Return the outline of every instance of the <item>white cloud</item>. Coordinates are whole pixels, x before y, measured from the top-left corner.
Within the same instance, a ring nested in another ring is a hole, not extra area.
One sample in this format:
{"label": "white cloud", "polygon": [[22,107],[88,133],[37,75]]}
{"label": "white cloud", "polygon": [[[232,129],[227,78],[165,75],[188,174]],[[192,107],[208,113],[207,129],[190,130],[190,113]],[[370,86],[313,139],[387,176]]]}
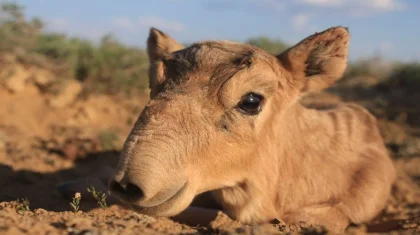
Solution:
{"label": "white cloud", "polygon": [[50,19],[46,21],[46,26],[50,28],[57,29],[63,29],[68,27],[69,26],[69,22],[65,19],[61,18],[53,18],[55,19]]}
{"label": "white cloud", "polygon": [[293,28],[296,30],[300,30],[304,29],[307,25],[311,15],[302,13],[293,17],[292,21],[293,25]]}
{"label": "white cloud", "polygon": [[404,5],[401,0],[300,0],[300,3],[306,5],[313,7],[328,8],[334,8],[338,10],[348,11],[350,15],[357,16],[370,14],[374,13],[395,11],[403,9]]}
{"label": "white cloud", "polygon": [[283,12],[286,6],[287,6],[287,2],[283,0],[240,0],[242,1],[234,0],[205,0],[204,3],[204,8],[215,11],[238,11],[236,10],[245,11],[249,11],[253,12],[257,10],[271,11],[276,13]]}
{"label": "white cloud", "polygon": [[134,31],[136,30],[136,26],[134,21],[127,17],[118,17],[113,19],[112,18],[111,24],[116,27],[119,28],[130,31]]}
{"label": "white cloud", "polygon": [[284,10],[285,8],[285,3],[281,1],[275,0],[248,0],[249,3],[257,7],[261,7],[268,8],[276,12],[280,12]]}
{"label": "white cloud", "polygon": [[143,16],[136,20],[128,17],[117,17],[112,19],[111,24],[118,29],[132,32],[136,32],[144,28],[155,27],[165,31],[179,32],[185,30],[185,26],[179,22],[166,20],[157,16]]}
{"label": "white cloud", "polygon": [[54,18],[50,19],[44,19],[45,25],[45,30],[48,32],[62,33],[70,36],[79,37],[92,40],[97,41],[104,35],[109,32],[106,28],[102,27],[98,27],[97,25],[89,24],[78,22],[70,21],[66,19],[62,18]]}
{"label": "white cloud", "polygon": [[385,54],[392,51],[393,47],[393,44],[391,42],[387,41],[384,41],[379,44],[379,51],[381,54]]}
{"label": "white cloud", "polygon": [[302,0],[300,1],[309,5],[319,6],[324,7],[329,7],[342,5],[345,1],[346,0]]}
{"label": "white cloud", "polygon": [[239,10],[241,11],[246,10],[254,12],[257,10],[261,10],[270,11],[276,14],[282,14],[287,13],[290,9],[290,12],[295,12],[301,10],[307,11],[310,10],[311,14],[314,15],[328,11],[328,13],[333,13],[345,16],[367,16],[380,13],[392,12],[404,9],[406,6],[405,0],[245,0],[241,1],[227,0],[211,0],[205,1],[205,6],[209,9],[220,11],[232,10],[236,11]]}
{"label": "white cloud", "polygon": [[155,27],[162,30],[169,31],[174,31],[176,32],[183,31],[186,29],[184,25],[180,23],[179,22],[166,20],[162,18],[155,16],[144,16],[140,18],[139,23],[141,26],[146,27]]}
{"label": "white cloud", "polygon": [[368,1],[364,1],[366,6],[368,6],[374,9],[385,11],[390,11],[402,9],[404,5],[399,1],[397,0],[366,0]]}

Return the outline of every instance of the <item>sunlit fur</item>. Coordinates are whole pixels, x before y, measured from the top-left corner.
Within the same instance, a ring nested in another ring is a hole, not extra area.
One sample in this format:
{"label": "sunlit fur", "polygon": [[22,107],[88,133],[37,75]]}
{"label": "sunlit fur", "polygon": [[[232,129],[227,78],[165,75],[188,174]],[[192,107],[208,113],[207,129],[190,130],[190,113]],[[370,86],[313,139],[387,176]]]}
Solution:
{"label": "sunlit fur", "polygon": [[[126,141],[114,179],[123,186],[129,182],[138,186],[145,196],[137,201],[129,201],[133,208],[143,213],[162,216],[172,216],[187,208],[196,195],[209,191],[229,216],[245,224],[262,223],[278,218],[288,222],[306,221],[310,223],[322,224],[335,229],[344,229],[350,222],[359,223],[369,221],[383,209],[395,177],[395,171],[377,127],[376,119],[363,108],[354,104],[340,104],[328,109],[319,110],[305,107],[299,102],[303,95],[329,87],[342,76],[347,64],[349,33],[345,27],[335,27],[311,36],[279,55],[273,55],[250,45],[225,41],[207,41],[198,43],[186,48],[164,33],[153,28],[149,31],[148,50],[150,61],[150,100],[138,119]],[[260,93],[266,100],[259,115],[247,115],[237,110],[237,103],[248,92]]]}

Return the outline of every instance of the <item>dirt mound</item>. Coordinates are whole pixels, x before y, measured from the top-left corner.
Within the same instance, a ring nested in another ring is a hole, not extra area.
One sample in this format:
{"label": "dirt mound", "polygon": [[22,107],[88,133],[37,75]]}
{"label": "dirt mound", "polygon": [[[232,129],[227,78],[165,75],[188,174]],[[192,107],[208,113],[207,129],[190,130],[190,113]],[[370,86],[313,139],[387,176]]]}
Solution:
{"label": "dirt mound", "polygon": [[[0,86],[0,233],[13,234],[29,233],[38,234],[204,234],[328,234],[323,227],[303,223],[295,224],[285,224],[279,221],[260,226],[242,226],[221,213],[208,227],[191,227],[174,222],[167,218],[154,218],[139,214],[121,206],[114,205],[115,201],[108,200],[108,207],[102,209],[87,192],[83,192],[79,212],[73,212],[70,205],[71,199],[63,197],[56,188],[60,183],[86,176],[107,166],[115,166],[118,154],[124,140],[147,99],[146,95],[142,97],[123,98],[102,96],[83,97],[77,94],[79,90],[76,85],[65,90],[69,91],[65,98],[52,94],[44,93],[43,87],[53,78],[43,75],[36,79],[28,78],[28,69],[19,68],[20,72],[15,74],[23,77],[18,85]],[[370,77],[367,82],[361,79],[339,85],[326,92],[312,95],[304,100],[307,105],[328,108],[343,100],[362,104],[378,117],[382,134],[397,167],[398,179],[386,208],[383,213],[370,224],[350,227],[346,233],[351,234],[365,234],[369,232],[408,234],[420,234],[420,108],[418,91],[406,90],[403,86],[387,87]]]}

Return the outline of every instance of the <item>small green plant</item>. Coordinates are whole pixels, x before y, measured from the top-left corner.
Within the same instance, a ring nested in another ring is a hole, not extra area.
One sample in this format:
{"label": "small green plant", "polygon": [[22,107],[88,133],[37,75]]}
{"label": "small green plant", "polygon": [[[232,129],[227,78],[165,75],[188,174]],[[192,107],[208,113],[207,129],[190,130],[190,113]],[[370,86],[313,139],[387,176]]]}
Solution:
{"label": "small green plant", "polygon": [[81,198],[82,198],[81,193],[77,192],[77,194],[76,192],[73,198],[71,203],[70,201],[70,205],[74,212],[78,212],[79,210]]}
{"label": "small green plant", "polygon": [[92,185],[91,188],[87,188],[87,191],[90,192],[99,205],[103,208],[106,208],[107,206],[106,199],[108,196],[107,194],[100,191],[96,191],[94,187]]}
{"label": "small green plant", "polygon": [[18,204],[16,208],[16,212],[20,214],[22,214],[26,211],[30,211],[30,203],[28,199],[26,198],[21,198],[23,199],[18,199],[17,202]]}
{"label": "small green plant", "polygon": [[45,164],[52,166],[55,166],[55,161],[52,159],[44,159]]}

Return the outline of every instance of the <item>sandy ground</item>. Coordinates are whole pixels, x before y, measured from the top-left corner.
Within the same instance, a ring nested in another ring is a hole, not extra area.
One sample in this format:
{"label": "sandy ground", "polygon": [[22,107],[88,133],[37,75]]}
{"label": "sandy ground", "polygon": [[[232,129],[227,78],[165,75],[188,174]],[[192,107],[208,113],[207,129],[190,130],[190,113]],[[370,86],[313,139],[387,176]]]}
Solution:
{"label": "sandy ground", "polygon": [[[107,208],[101,208],[92,198],[88,192],[83,192],[79,212],[73,212],[70,206],[71,199],[63,197],[56,188],[60,183],[86,176],[100,170],[105,166],[115,166],[119,150],[133,123],[140,112],[147,97],[133,97],[129,99],[116,97],[96,96],[81,98],[61,107],[53,107],[49,104],[52,97],[45,95],[35,86],[29,84],[21,92],[11,93],[0,87],[0,234],[139,234],[289,234],[293,233],[308,234],[325,234],[329,233],[319,226],[302,223],[298,224],[285,224],[279,221],[260,226],[242,226],[221,213],[208,227],[191,227],[174,222],[167,218],[155,218],[139,214],[118,205],[109,197]],[[352,226],[345,233],[350,234],[380,233],[387,234],[420,234],[420,88],[390,87],[376,83],[376,79],[356,78],[350,82],[344,82],[327,93],[317,94],[307,98],[304,103],[312,103],[337,102],[341,100],[357,102],[365,106],[378,117],[381,131],[398,170],[398,179],[390,199],[383,213],[374,221],[367,225]],[[26,199],[30,202],[27,208],[17,199]]]}

